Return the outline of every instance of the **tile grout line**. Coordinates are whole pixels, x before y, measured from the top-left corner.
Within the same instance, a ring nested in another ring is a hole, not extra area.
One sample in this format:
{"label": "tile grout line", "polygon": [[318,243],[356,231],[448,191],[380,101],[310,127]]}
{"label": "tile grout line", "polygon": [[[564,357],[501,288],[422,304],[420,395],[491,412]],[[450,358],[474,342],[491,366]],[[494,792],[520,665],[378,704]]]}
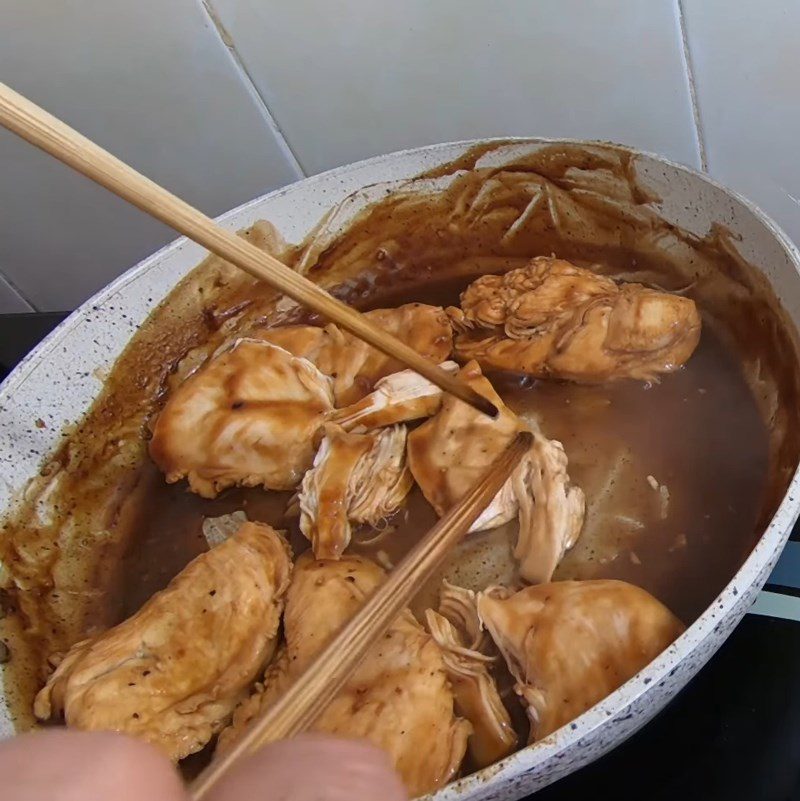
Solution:
{"label": "tile grout line", "polygon": [[274,135],[282,153],[289,163],[291,168],[297,173],[298,179],[308,177],[306,172],[271,111],[265,99],[258,89],[237,49],[233,40],[213,6],[211,0],[199,0],[199,4],[208,17],[219,38],[231,57],[234,67],[249,93],[260,109],[267,123]]}
{"label": "tile grout line", "polygon": [[684,64],[687,78],[691,105],[701,169],[704,172],[708,172],[708,163],[695,79],[694,68],[689,45],[688,36],[683,5],[684,0],[675,0],[676,4],[678,21],[681,39]]}
{"label": "tile grout line", "polygon": [[0,269],[0,281],[4,282],[20,299],[24,304],[28,306],[30,311],[35,312],[41,311],[32,301],[15,283],[7,274],[4,270]]}

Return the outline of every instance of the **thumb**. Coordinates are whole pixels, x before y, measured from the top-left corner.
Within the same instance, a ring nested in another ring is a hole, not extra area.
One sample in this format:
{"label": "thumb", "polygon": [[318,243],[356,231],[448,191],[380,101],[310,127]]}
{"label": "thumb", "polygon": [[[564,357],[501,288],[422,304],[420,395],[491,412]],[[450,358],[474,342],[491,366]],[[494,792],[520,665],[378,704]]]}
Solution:
{"label": "thumb", "polygon": [[401,780],[384,752],[364,741],[349,740],[316,734],[309,734],[268,745],[233,768],[210,792],[209,801],[249,801],[265,797],[272,801],[373,801],[379,797],[383,801],[405,801],[407,796]]}

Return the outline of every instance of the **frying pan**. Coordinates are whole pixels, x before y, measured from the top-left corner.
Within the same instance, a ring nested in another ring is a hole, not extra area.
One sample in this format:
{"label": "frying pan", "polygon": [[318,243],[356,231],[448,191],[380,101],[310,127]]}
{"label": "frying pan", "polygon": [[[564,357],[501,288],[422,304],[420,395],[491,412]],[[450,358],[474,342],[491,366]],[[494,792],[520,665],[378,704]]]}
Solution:
{"label": "frying pan", "polygon": [[[76,310],[13,371],[0,388],[0,509],[10,509],[61,441],[61,432],[78,422],[102,388],[102,380],[148,313],[206,256],[200,247],[181,238],[129,270]],[[800,511],[800,489],[795,460],[787,490],[746,559],[726,586],[720,586],[715,600],[673,645],[641,672],[580,717],[542,741],[517,752],[497,764],[453,782],[434,797],[456,801],[520,798],[587,764],[626,739],[651,719],[705,664],[748,610],[777,560]],[[653,205],[665,220],[701,238],[715,225],[725,226],[742,258],[754,265],[780,303],[789,327],[800,325],[800,253],[778,226],[749,202],[697,172],[654,155],[623,149],[631,155],[639,180],[659,199]],[[481,142],[459,142],[432,146],[382,156],[309,178],[254,200],[222,216],[218,221],[229,230],[241,230],[264,218],[274,224],[288,242],[300,242],[333,205],[350,197],[342,216],[355,215],[381,187],[399,187],[406,180],[454,160]],[[0,666],[0,736],[10,736],[15,730],[9,673]],[[523,148],[532,151],[560,143],[553,140],[529,139],[497,142],[498,151]],[[564,144],[613,149],[617,147],[564,140]],[[797,353],[789,352],[782,357],[797,364]],[[800,425],[791,411],[790,425]]]}

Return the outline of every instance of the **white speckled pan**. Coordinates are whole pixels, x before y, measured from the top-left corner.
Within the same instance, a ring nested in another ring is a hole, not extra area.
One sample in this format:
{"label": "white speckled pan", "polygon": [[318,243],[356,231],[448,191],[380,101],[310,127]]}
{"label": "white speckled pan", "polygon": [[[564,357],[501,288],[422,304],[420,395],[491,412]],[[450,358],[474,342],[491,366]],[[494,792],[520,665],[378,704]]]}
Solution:
{"label": "white speckled pan", "polygon": [[[98,376],[106,373],[147,314],[206,254],[196,245],[181,238],[127,272],[76,311],[19,365],[0,388],[0,509],[8,506],[60,441],[60,429],[78,421],[102,387]],[[575,721],[534,746],[523,749],[494,766],[451,784],[436,795],[436,799],[515,799],[539,789],[600,756],[643,726],[697,673],[745,614],[775,563],[800,510],[797,473],[786,496],[748,559],[714,602],[677,642],[634,678]],[[666,220],[701,236],[713,222],[720,222],[741,238],[737,246],[743,257],[760,266],[794,323],[800,328],[800,253],[783,232],[756,207],[696,172],[652,155],[636,154],[637,173],[663,200],[658,209]],[[385,156],[330,171],[260,198],[224,215],[220,222],[232,231],[243,228],[262,218],[273,222],[288,241],[299,241],[331,206],[357,190],[376,183],[408,178],[456,158],[476,142],[432,146]],[[13,734],[8,711],[0,696],[0,735]],[[523,140],[526,148],[553,144],[552,140]],[[35,426],[36,417],[45,420],[46,428]]]}

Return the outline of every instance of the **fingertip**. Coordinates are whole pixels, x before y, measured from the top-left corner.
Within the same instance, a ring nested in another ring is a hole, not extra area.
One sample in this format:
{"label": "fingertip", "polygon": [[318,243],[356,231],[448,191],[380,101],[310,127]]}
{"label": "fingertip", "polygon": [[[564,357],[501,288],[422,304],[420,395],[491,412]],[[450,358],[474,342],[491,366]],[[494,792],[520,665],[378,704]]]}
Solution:
{"label": "fingertip", "polygon": [[117,801],[139,801],[147,797],[156,797],[161,801],[185,801],[187,796],[179,774],[168,758],[151,745],[125,735],[111,732],[79,732],[60,729],[22,735],[0,744],[0,774],[7,778],[4,788],[15,801],[34,801],[45,798],[66,801],[112,797]]}

